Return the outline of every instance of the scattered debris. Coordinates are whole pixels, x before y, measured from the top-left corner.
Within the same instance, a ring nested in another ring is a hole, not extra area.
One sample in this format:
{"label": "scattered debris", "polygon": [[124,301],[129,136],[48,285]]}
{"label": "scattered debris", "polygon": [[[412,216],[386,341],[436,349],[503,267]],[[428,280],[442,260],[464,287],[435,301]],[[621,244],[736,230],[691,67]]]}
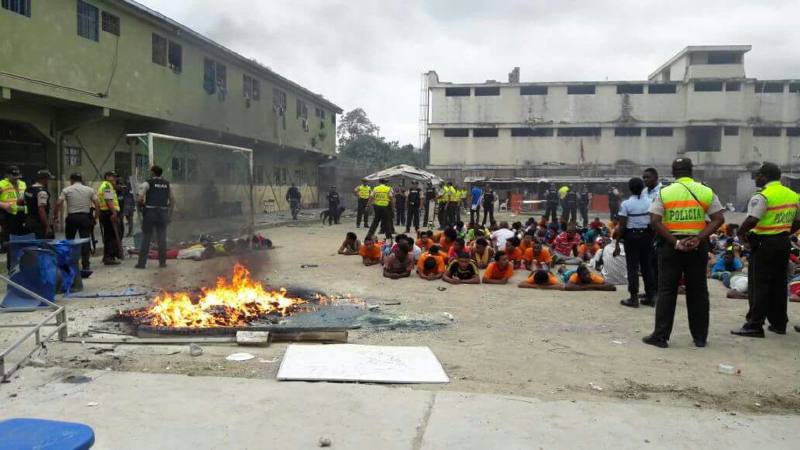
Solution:
{"label": "scattered debris", "polygon": [[611,343],[619,345],[622,345],[626,343],[627,342],[623,340],[619,340],[615,339],[616,340],[611,340]]}
{"label": "scattered debris", "polygon": [[387,302],[381,303],[385,306],[392,306],[401,305],[401,302],[399,301],[393,301],[391,302]]}
{"label": "scattered debris", "polygon": [[88,402],[87,405],[87,407],[94,407],[99,405],[99,402]]}
{"label": "scattered debris", "polygon": [[304,269],[307,268],[317,268],[320,266],[317,264],[303,264],[299,267]]}
{"label": "scattered debris", "polygon": [[696,402],[695,401],[694,406],[698,408],[702,407],[702,404],[700,402]]}
{"label": "scattered debris", "polygon": [[189,352],[191,356],[195,357],[199,356],[203,354],[203,348],[200,346],[196,344],[192,343],[189,347]]}
{"label": "scattered debris", "polygon": [[330,447],[332,443],[330,438],[325,437],[320,437],[318,442],[320,447]]}
{"label": "scattered debris", "polygon": [[380,309],[380,305],[376,304],[368,304],[367,307],[367,309],[371,311],[375,311]]}
{"label": "scattered debris", "polygon": [[595,384],[592,382],[590,382],[589,385],[592,390],[599,391],[603,391],[603,387],[600,386]]}
{"label": "scattered debris", "polygon": [[445,287],[440,286],[436,288],[438,289],[436,290],[441,291],[445,291],[448,289]]}
{"label": "scattered debris", "polygon": [[66,377],[62,380],[64,383],[77,384],[81,384],[90,382],[92,379],[91,377],[80,375],[71,375]]}
{"label": "scattered debris", "polygon": [[734,375],[741,375],[741,370],[737,368],[732,365],[721,363],[723,364],[719,364],[718,368],[718,372],[723,374]]}
{"label": "scattered debris", "polygon": [[451,321],[454,321],[455,319],[454,315],[448,312],[443,312],[442,315],[446,318]]}
{"label": "scattered debris", "polygon": [[270,359],[266,359],[260,358],[259,361],[261,363],[273,363],[277,362],[279,358],[277,357]]}
{"label": "scattered debris", "polygon": [[237,345],[244,346],[268,346],[270,336],[269,332],[265,331],[237,331],[236,336],[236,341]]}
{"label": "scattered debris", "polygon": [[232,354],[227,356],[225,360],[232,361],[246,361],[254,358],[255,356],[249,353],[234,353]]}

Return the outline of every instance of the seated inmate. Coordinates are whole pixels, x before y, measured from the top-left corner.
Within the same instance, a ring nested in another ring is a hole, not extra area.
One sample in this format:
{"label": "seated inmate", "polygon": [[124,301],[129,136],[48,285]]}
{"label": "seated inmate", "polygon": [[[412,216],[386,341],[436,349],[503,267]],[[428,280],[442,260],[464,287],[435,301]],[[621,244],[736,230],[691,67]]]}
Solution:
{"label": "seated inmate", "polygon": [[343,255],[358,255],[360,247],[360,242],[354,232],[348,232],[345,239],[338,250],[338,254]]}

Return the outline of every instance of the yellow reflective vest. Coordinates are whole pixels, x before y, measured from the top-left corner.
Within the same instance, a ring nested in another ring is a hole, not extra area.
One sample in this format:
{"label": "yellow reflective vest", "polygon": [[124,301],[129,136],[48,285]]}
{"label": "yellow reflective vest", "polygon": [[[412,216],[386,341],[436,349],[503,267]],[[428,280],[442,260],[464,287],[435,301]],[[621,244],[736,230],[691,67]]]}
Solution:
{"label": "yellow reflective vest", "polygon": [[697,235],[706,227],[705,215],[713,200],[714,191],[689,177],[678,178],[674,183],[660,190],[661,199],[664,206],[664,214],[662,222],[671,233],[677,235]]}
{"label": "yellow reflective vest", "polygon": [[766,184],[759,194],[765,197],[767,204],[767,210],[753,229],[753,233],[761,235],[772,235],[790,232],[793,223],[797,213],[798,195],[792,190],[784,186],[778,181],[774,181]]}
{"label": "yellow reflective vest", "polygon": [[[18,200],[23,198],[26,187],[24,180],[18,180],[16,188],[8,178],[5,178],[0,181],[0,202],[5,203],[11,203],[10,208],[8,211],[11,215],[16,215],[19,210]],[[26,210],[26,206],[22,206],[24,213]]]}
{"label": "yellow reflective vest", "polygon": [[110,190],[113,194],[113,206],[115,211],[120,211],[119,203],[117,194],[112,183],[108,181],[103,181],[98,188],[97,195],[100,201],[100,210],[105,211],[109,210],[107,203],[107,200],[104,195],[105,191]]}
{"label": "yellow reflective vest", "polygon": [[391,188],[388,186],[382,184],[377,186],[373,190],[373,204],[376,206],[388,206],[390,202],[390,197]]}
{"label": "yellow reflective vest", "polygon": [[371,193],[371,189],[369,186],[365,185],[359,185],[357,188],[357,192],[358,198],[363,199],[368,199]]}

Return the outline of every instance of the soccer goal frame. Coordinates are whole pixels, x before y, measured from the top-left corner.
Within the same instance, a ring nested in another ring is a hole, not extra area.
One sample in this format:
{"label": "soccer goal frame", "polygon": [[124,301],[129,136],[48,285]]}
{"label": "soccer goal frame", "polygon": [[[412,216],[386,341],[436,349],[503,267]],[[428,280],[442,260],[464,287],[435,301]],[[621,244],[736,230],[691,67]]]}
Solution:
{"label": "soccer goal frame", "polygon": [[[227,150],[236,153],[246,154],[248,162],[249,177],[248,181],[249,189],[249,200],[250,213],[248,219],[249,235],[253,235],[255,231],[254,186],[253,169],[253,149],[219,143],[157,133],[147,132],[149,133],[136,133],[126,134],[127,138],[135,139],[145,146],[147,150],[149,166],[155,165],[155,148],[154,143],[156,139],[167,141],[178,142],[215,148]],[[131,151],[131,166],[135,171],[136,165],[136,152]]]}

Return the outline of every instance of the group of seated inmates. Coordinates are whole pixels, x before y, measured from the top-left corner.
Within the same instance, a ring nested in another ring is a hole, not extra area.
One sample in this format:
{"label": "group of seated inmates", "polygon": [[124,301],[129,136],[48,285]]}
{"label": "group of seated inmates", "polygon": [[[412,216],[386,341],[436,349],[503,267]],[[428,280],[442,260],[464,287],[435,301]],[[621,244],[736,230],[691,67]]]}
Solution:
{"label": "group of seated inmates", "polygon": [[377,241],[373,236],[367,236],[362,244],[355,233],[348,232],[338,251],[342,255],[360,255],[365,266],[381,265],[384,277],[394,279],[410,277],[415,271],[419,278],[431,281],[440,279],[451,284],[509,284],[516,271],[523,271],[528,275],[517,285],[522,288],[573,290],[615,290],[614,284],[608,282],[603,274],[603,248],[614,246],[608,237],[615,223],[604,224],[597,219],[582,231],[573,223],[549,223],[531,218],[527,223],[516,222],[510,226],[507,222],[494,223],[488,228],[471,222],[467,227],[462,222],[441,231],[425,230],[419,232],[415,238],[402,234],[386,242]]}

